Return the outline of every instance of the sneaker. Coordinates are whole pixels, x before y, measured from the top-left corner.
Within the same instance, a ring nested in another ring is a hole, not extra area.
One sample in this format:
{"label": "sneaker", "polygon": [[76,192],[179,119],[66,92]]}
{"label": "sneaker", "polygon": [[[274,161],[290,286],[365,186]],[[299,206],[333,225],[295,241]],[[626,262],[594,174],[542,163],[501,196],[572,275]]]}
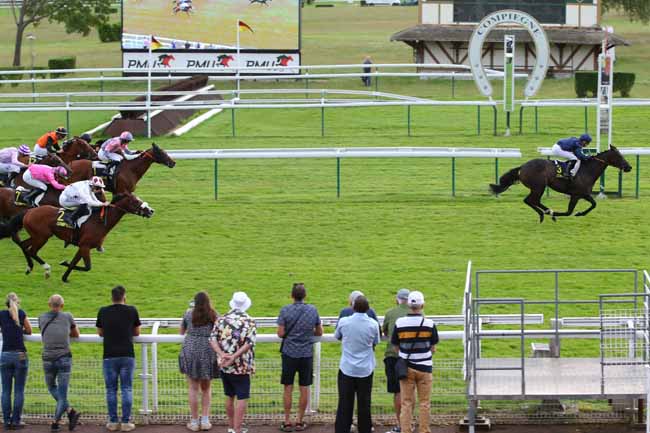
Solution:
{"label": "sneaker", "polygon": [[67,415],[68,419],[68,427],[69,431],[73,431],[78,424],[78,423],[81,413],[80,413],[73,409],[71,409],[68,413]]}
{"label": "sneaker", "polygon": [[55,422],[51,424],[51,429],[49,430],[53,433],[56,433],[61,431],[61,427],[59,423],[57,422]]}
{"label": "sneaker", "polygon": [[191,431],[196,432],[201,430],[201,428],[199,424],[195,422],[190,422],[186,424],[187,429]]}
{"label": "sneaker", "polygon": [[108,422],[106,425],[107,430],[112,431],[118,431],[120,428],[120,423],[118,423]]}
{"label": "sneaker", "polygon": [[394,426],[390,431],[389,433],[401,433],[401,429],[400,426]]}
{"label": "sneaker", "polygon": [[200,430],[205,431],[209,430],[212,428],[212,424],[208,421],[209,422],[201,422],[200,425]]}
{"label": "sneaker", "polygon": [[123,432],[128,432],[132,431],[136,428],[135,424],[131,423],[121,423],[121,425],[120,430]]}

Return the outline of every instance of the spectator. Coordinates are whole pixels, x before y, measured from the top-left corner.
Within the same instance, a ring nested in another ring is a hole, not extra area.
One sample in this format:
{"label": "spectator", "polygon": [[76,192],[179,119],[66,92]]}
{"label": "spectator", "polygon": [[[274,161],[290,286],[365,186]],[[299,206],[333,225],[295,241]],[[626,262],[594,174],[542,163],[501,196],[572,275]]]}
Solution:
{"label": "spectator", "polygon": [[397,426],[393,427],[391,431],[397,433],[401,432],[400,425],[401,402],[400,389],[400,384],[395,369],[395,364],[398,358],[398,354],[391,342],[393,332],[396,320],[407,315],[410,310],[406,304],[410,290],[403,288],[398,290],[396,297],[397,306],[389,310],[385,314],[382,329],[384,335],[388,337],[387,345],[384,357],[385,371],[387,382],[387,392],[394,395],[394,408],[397,420]]}
{"label": "spectator", "polygon": [[[353,306],[356,298],[359,296],[364,296],[364,293],[357,290],[355,290],[350,293],[349,298],[349,306],[342,309],[339,314],[338,320],[344,317],[353,316],[354,312]],[[375,312],[372,308],[368,308],[367,315],[373,319],[379,324],[379,321]]]}
{"label": "spectator", "polygon": [[[370,56],[365,56],[363,63],[365,65],[367,65],[363,67],[363,73],[366,74],[370,74],[371,72],[371,68],[369,65],[373,64],[372,63]],[[371,77],[369,76],[362,76],[362,81],[364,85],[364,86],[369,87],[371,86]]]}
{"label": "spectator", "polygon": [[[211,349],[209,340],[211,332],[217,319],[217,314],[211,305],[210,298],[206,292],[198,292],[194,298],[193,307],[184,314],[181,324],[180,333],[185,336],[179,359],[180,372],[187,376],[188,388],[188,397],[191,415],[191,419],[187,426],[190,431],[209,430],[212,426],[209,420],[209,415],[211,400],[211,379],[218,377],[218,371],[215,367],[216,353]],[[199,395],[201,395],[201,417],[199,421],[198,409]]]}
{"label": "spectator", "polygon": [[283,340],[281,345],[282,371],[281,382],[284,386],[284,413],[285,419],[281,426],[280,431],[294,431],[294,426],[291,422],[292,393],[296,372],[299,377],[300,397],[295,427],[295,431],[304,431],[307,426],[303,419],[309,398],[309,388],[312,383],[313,351],[313,336],[322,336],[323,330],[320,318],[317,310],[313,305],[305,304],[306,290],[303,283],[295,283],[292,288],[291,295],[294,302],[282,308],[277,320],[278,327],[277,334]]}
{"label": "spectator", "polygon": [[[24,343],[23,335],[30,335],[32,331],[31,326],[24,311],[20,307],[20,300],[14,292],[7,294],[6,302],[7,310],[0,311],[0,328],[2,335],[2,351],[0,357],[0,371],[2,382],[2,393],[1,398],[4,426],[5,430],[23,429],[25,425],[20,421],[24,402],[24,391],[28,370],[28,360],[27,353]],[[11,399],[13,385],[14,396],[13,409]]]}
{"label": "spectator", "polygon": [[231,309],[226,315],[219,317],[211,335],[210,342],[212,347],[217,354],[221,371],[221,376],[226,397],[225,406],[229,424],[228,433],[242,433],[242,425],[250,395],[250,377],[255,371],[253,346],[254,348],[256,337],[256,325],[254,321],[246,312],[250,307],[252,303],[249,297],[243,292],[235,292],[229,304]]}
{"label": "spectator", "polygon": [[184,45],[185,49],[190,49],[191,47],[191,45],[189,41],[186,41]]}
{"label": "spectator", "polygon": [[70,349],[70,337],[79,337],[79,331],[72,315],[62,311],[64,307],[64,300],[62,296],[55,294],[48,299],[49,311],[39,316],[38,322],[43,344],[42,359],[46,385],[50,393],[56,402],[54,421],[51,426],[51,432],[60,432],[60,420],[65,412],[68,418],[70,431],[74,430],[81,414],[70,406],[67,397],[72,365],[72,355]]}
{"label": "spectator", "polygon": [[[138,312],[136,308],[126,304],[126,289],[119,285],[112,288],[112,305],[103,307],[99,310],[96,323],[98,334],[103,337],[103,369],[109,418],[106,428],[110,431],[120,430],[126,432],[134,430],[135,426],[130,420],[133,396],[132,386],[135,364],[133,337],[140,334],[140,321]],[[118,378],[120,383],[122,399],[122,413],[121,424],[118,420],[117,398]]]}
{"label": "spectator", "polygon": [[355,395],[357,400],[358,433],[371,433],[372,425],[370,409],[373,373],[375,366],[374,348],[379,342],[379,328],[376,322],[366,314],[369,309],[368,300],[363,296],[357,296],[354,302],[354,315],[340,319],[335,332],[335,337],[342,341],[342,354],[340,362],[337,382],[339,399],[335,423],[335,433],[349,433],[353,418]]}
{"label": "spectator", "polygon": [[402,433],[412,433],[412,421],[416,387],[419,401],[419,433],[430,433],[430,401],[432,385],[432,355],[436,350],[435,346],[438,342],[438,335],[436,327],[432,320],[425,317],[423,313],[424,297],[420,291],[411,291],[408,296],[407,304],[410,310],[408,315],[397,319],[391,341],[398,351],[400,357],[406,359],[408,368],[407,378],[400,380],[401,398],[401,412],[400,425]]}

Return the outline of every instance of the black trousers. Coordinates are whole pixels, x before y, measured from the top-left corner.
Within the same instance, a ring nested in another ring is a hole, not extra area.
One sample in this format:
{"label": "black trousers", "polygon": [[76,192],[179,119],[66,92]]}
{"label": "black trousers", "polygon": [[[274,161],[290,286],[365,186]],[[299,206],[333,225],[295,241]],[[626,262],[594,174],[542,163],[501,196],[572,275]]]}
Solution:
{"label": "black trousers", "polygon": [[335,433],[349,433],[353,419],[355,396],[357,400],[358,422],[358,433],[371,433],[371,395],[373,378],[373,374],[366,377],[360,378],[348,376],[339,370],[337,380],[339,397],[335,423]]}

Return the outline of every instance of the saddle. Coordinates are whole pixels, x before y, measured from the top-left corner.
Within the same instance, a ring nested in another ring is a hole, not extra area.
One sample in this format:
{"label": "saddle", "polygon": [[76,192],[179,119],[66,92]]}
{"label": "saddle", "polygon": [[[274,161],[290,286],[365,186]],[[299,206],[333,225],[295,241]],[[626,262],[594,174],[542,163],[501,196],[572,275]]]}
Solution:
{"label": "saddle", "polygon": [[575,160],[562,161],[556,160],[552,160],[556,168],[556,176],[559,178],[569,179],[571,176],[570,171],[574,166],[576,162]]}
{"label": "saddle", "polygon": [[75,229],[73,218],[72,217],[75,211],[75,210],[70,209],[60,208],[57,214],[56,221],[56,226],[71,229]]}
{"label": "saddle", "polygon": [[18,186],[15,191],[14,204],[15,206],[26,207],[30,207],[31,205],[27,197],[30,191],[30,190],[26,189],[21,186]]}

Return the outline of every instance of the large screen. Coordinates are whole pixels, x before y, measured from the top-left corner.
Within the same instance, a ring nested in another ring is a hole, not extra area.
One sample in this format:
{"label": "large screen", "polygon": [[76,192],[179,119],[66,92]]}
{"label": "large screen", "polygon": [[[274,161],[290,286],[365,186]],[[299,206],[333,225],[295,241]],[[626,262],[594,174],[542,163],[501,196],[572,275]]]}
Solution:
{"label": "large screen", "polygon": [[164,49],[181,50],[227,50],[236,48],[238,21],[242,21],[250,28],[240,27],[240,49],[252,51],[277,50],[283,51],[300,50],[300,8],[299,0],[123,0],[123,25],[122,48],[126,50],[137,49],[146,49],[150,34],[162,43]]}
{"label": "large screen", "polygon": [[[493,12],[504,9],[516,9],[528,13],[538,20],[541,24],[564,24],[566,21],[566,0],[546,0],[542,1],[538,0],[454,0],[454,22],[479,22],[487,15]],[[591,3],[591,0],[584,3]]]}

